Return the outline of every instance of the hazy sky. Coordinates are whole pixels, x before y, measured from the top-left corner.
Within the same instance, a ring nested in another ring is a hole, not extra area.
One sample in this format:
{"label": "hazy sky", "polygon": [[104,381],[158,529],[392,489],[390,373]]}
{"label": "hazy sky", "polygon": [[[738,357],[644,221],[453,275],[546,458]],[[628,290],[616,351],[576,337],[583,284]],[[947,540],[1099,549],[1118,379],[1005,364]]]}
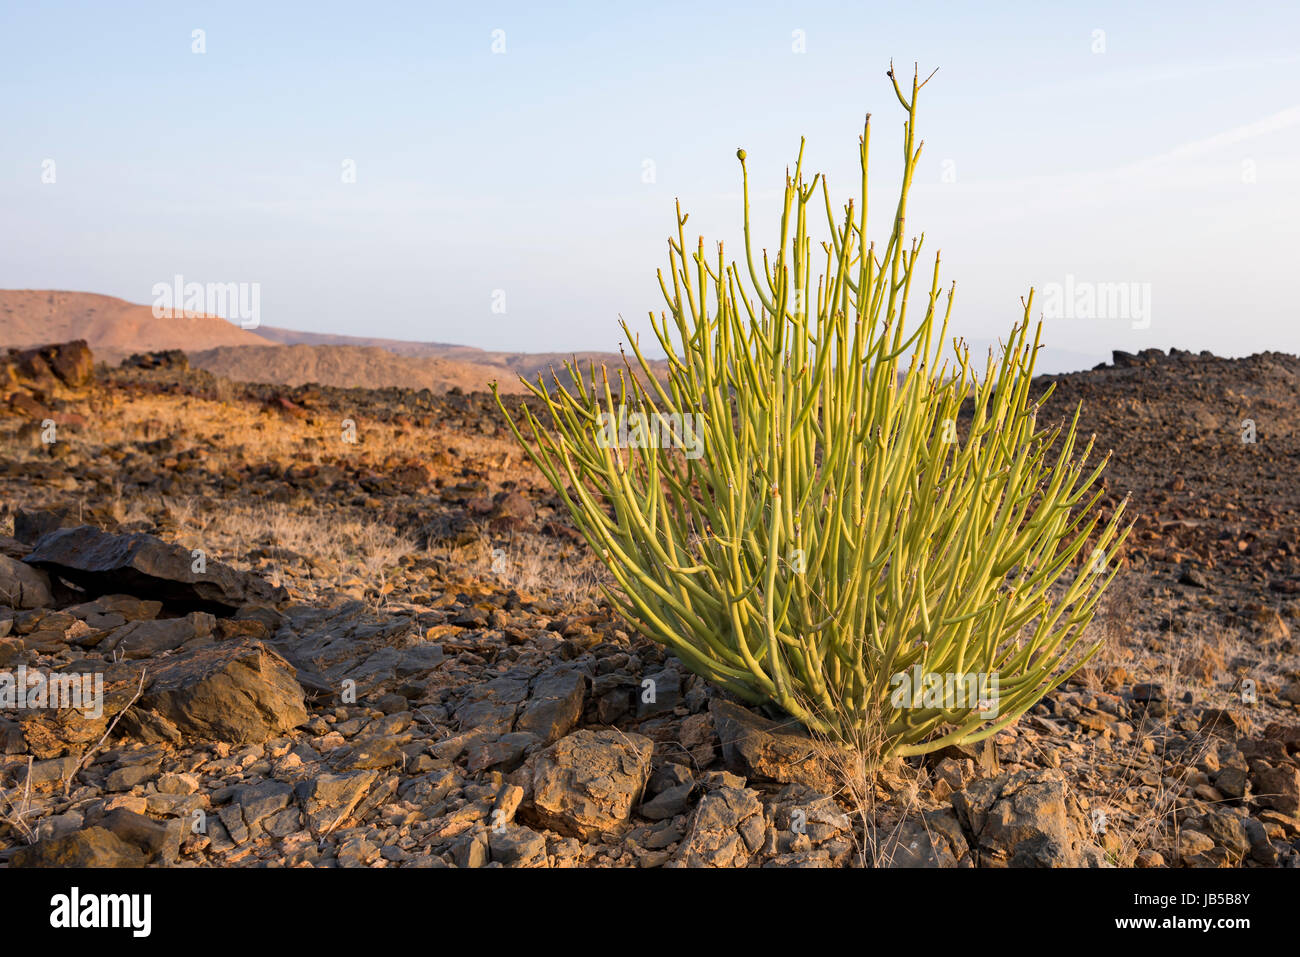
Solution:
{"label": "hazy sky", "polygon": [[[1300,352],[1294,277],[1300,252],[1300,3],[635,3],[42,3],[0,4],[0,287],[82,289],[147,303],[157,281],[260,282],[262,323],[343,334],[455,342],[497,349],[544,351],[616,347],[619,313],[648,330],[645,313],[661,304],[654,270],[664,264],[675,196],[691,214],[688,232],[741,254],[738,145],[748,150],[758,244],[775,245],[784,168],[807,136],[806,167],[827,172],[836,205],[856,189],[856,140],[865,111],[873,112],[873,234],[880,237],[895,196],[903,114],[884,75],[891,56],[910,77],[912,61],[940,72],[921,95],[919,133],[926,143],[909,218],[957,282],[956,331],[987,341],[1009,328],[1029,287],[1053,284],[1085,313],[1088,291],[1127,289],[1136,296],[1124,317],[1049,317],[1045,338],[1053,348],[1098,359],[1114,348],[1183,347],[1236,356],[1266,349]],[[494,291],[504,290],[505,313],[493,312]]]}

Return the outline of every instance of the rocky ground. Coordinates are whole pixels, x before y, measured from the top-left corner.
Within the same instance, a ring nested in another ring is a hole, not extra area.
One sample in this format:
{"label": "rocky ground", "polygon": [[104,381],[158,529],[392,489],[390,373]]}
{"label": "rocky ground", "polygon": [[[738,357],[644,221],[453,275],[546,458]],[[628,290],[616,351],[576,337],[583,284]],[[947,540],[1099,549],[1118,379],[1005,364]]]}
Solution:
{"label": "rocky ground", "polygon": [[1119,560],[1126,566],[1093,626],[1107,643],[1093,663],[996,740],[893,765],[871,782],[792,726],[726,699],[612,614],[597,592],[603,576],[539,477],[520,457],[488,396],[240,385],[189,369],[183,353],[156,354],[97,369],[87,348],[73,344],[0,356],[0,673],[103,677],[104,710],[9,708],[0,719],[0,862],[8,865],[288,866],[1295,866],[1300,863],[1300,660],[1292,634],[1299,613],[1300,359],[1272,353],[1239,360],[1149,352],[1085,373],[1060,376],[1044,414],[1060,417],[1083,399],[1082,428],[1116,453],[1108,477],[1108,505],[1130,493],[1139,524]]}

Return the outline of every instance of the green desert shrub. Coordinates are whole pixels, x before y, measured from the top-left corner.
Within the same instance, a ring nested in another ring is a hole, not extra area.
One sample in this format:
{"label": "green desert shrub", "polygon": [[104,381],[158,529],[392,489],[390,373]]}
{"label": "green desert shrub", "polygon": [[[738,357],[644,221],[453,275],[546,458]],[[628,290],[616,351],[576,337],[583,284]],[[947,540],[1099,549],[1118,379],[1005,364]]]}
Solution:
{"label": "green desert shrub", "polygon": [[[1030,384],[1042,325],[1029,340],[1033,291],[999,358],[990,353],[981,372],[960,340],[945,348],[954,290],[941,290],[936,254],[929,288],[913,303],[923,238],[905,241],[906,200],[921,149],[915,138],[916,76],[909,97],[890,70],[895,92],[907,114],[902,184],[888,239],[880,249],[866,238],[866,202],[849,201],[837,217],[823,176],[805,179],[801,158],[787,178],[777,255],[754,257],[743,149],[745,267],[688,245],[679,204],[668,272],[658,274],[668,311],[650,319],[667,365],[647,358],[624,323],[635,358],[616,373],[568,364],[566,377],[526,384],[545,405],[540,417],[522,405],[517,423],[497,395],[512,430],[617,583],[608,598],[646,635],[668,646],[689,669],[748,702],[774,705],[817,733],[848,744],[874,740],[874,758],[916,754],[989,736],[1013,722],[1097,650],[1084,636],[1100,594],[1115,574],[1122,506],[1101,522],[1099,477],[1105,462],[1086,468],[1093,442],[1077,449],[1078,409],[1069,425],[1039,426]],[[823,207],[830,239],[813,250],[807,220]],[[858,146],[866,197],[870,116]]]}

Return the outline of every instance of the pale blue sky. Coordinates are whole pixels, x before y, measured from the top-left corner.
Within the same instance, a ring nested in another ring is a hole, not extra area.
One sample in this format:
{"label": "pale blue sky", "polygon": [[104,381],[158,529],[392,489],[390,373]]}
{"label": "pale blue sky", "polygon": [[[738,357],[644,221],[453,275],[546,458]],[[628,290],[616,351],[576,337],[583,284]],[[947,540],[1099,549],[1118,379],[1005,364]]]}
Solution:
{"label": "pale blue sky", "polygon": [[[856,187],[856,140],[864,111],[873,112],[874,209],[883,214],[894,198],[902,114],[884,75],[888,62],[941,69],[922,97],[919,134],[927,141],[909,218],[958,284],[956,330],[980,340],[1006,331],[1028,286],[1057,282],[1150,284],[1150,327],[1121,319],[1049,319],[1046,340],[1058,349],[1104,358],[1111,348],[1182,347],[1238,355],[1270,348],[1300,352],[1293,278],[1300,249],[1300,6],[1294,3],[556,3],[7,3],[0,7],[0,287],[90,290],[148,303],[156,281],[260,282],[263,323],[335,333],[456,342],[489,348],[541,351],[616,347],[620,313],[646,329],[645,311],[661,306],[654,270],[663,264],[675,196],[692,215],[688,230],[740,252],[737,145],[748,151],[759,244],[776,243],[775,194],[804,134],[807,166],[827,171],[837,200]],[[343,160],[356,161],[356,183],[340,182]],[[206,53],[191,53],[193,29],[205,30]],[[505,289],[506,313],[491,312],[494,289]],[[44,160],[55,160],[56,183],[41,183]],[[491,52],[496,29],[505,30],[505,54]],[[642,182],[646,159],[654,162],[655,183]],[[794,52],[794,31],[803,31],[806,53]]]}

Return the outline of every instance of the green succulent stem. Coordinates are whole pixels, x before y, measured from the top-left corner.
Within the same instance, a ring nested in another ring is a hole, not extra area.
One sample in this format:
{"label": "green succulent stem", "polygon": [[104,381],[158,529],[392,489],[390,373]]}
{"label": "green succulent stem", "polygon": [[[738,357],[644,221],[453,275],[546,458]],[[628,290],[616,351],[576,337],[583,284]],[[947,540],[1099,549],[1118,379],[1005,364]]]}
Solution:
{"label": "green succulent stem", "polygon": [[[843,742],[876,741],[872,762],[980,740],[1008,726],[1095,654],[1098,644],[1085,635],[1101,594],[1119,569],[1114,557],[1127,535],[1123,502],[1102,521],[1098,484],[1106,460],[1087,468],[1094,442],[1078,449],[1078,408],[1069,423],[1041,427],[1030,391],[1042,324],[1032,325],[1033,291],[999,356],[990,351],[981,371],[962,341],[946,342],[956,288],[941,286],[939,253],[909,329],[908,315],[925,239],[905,240],[907,198],[922,147],[915,139],[916,102],[924,83],[914,74],[909,96],[890,68],[890,78],[905,113],[903,176],[890,233],[879,254],[866,236],[870,115],[859,140],[862,196],[835,212],[824,176],[805,181],[802,150],[787,176],[776,256],[755,259],[745,151],[737,151],[742,173],[745,270],[688,242],[679,204],[667,271],[657,276],[667,309],[649,321],[667,362],[659,376],[625,321],[621,323],[633,354],[616,373],[566,362],[567,380],[524,382],[544,410],[540,417],[524,402],[515,417],[492,385],[511,432],[550,484],[615,583],[605,594],[626,620],[673,651],[690,670],[748,702],[775,704],[810,729]],[[917,669],[960,685],[980,676],[997,678],[997,706],[949,695],[898,704],[900,679]],[[609,423],[686,422],[678,442],[609,442]],[[821,204],[828,232],[822,271],[813,284],[809,213]]]}

